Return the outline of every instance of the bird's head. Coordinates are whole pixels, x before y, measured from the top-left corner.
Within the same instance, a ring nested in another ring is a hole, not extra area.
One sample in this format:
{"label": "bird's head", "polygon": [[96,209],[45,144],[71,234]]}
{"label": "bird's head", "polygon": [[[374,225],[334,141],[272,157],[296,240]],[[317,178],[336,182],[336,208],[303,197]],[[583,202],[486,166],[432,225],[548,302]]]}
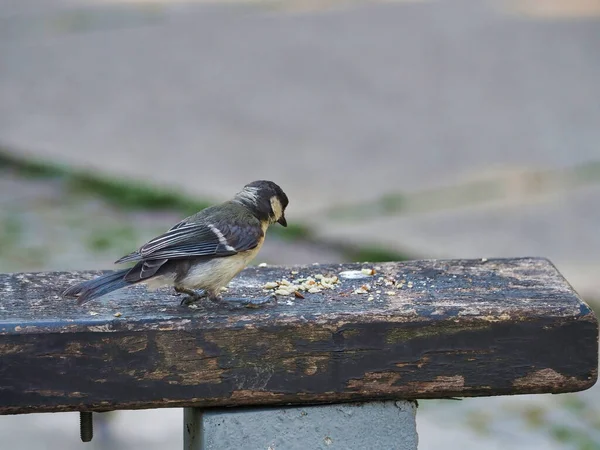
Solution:
{"label": "bird's head", "polygon": [[288,225],[284,214],[289,202],[288,197],[278,185],[271,181],[263,180],[257,180],[248,184],[235,196],[235,200],[243,204],[247,207],[262,221],[267,221],[271,224],[278,223],[285,227]]}

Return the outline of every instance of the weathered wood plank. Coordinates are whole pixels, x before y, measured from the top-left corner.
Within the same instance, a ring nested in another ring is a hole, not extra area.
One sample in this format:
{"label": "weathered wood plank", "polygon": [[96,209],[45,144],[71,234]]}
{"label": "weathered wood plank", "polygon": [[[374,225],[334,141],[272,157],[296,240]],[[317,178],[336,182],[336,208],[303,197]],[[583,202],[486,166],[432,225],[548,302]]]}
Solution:
{"label": "weathered wood plank", "polygon": [[[121,291],[81,307],[59,297],[59,293],[71,283],[97,273],[47,273],[0,275],[0,414],[52,411],[130,409],[178,406],[217,406],[330,402],[396,398],[434,398],[552,392],[557,393],[587,389],[597,381],[598,325],[595,316],[548,260],[527,258],[507,260],[414,261],[405,263],[330,265],[289,268],[249,268],[231,284],[226,296],[263,295],[262,286],[269,281],[321,275],[338,275],[343,271],[375,267],[377,274],[362,279],[342,278],[332,289],[314,294],[304,293],[305,298],[279,297],[278,303],[253,310],[210,303],[200,304],[196,309],[179,306],[179,299],[168,291],[146,292],[142,286]],[[365,295],[354,291],[367,283],[372,289]]]}

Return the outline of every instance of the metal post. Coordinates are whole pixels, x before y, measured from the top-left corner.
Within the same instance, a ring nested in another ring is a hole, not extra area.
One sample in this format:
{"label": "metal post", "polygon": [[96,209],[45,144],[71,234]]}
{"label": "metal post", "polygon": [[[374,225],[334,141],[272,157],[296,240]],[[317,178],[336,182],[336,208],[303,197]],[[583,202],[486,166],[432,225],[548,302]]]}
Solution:
{"label": "metal post", "polygon": [[200,408],[184,408],[184,450],[203,450],[204,448],[201,442],[201,433],[202,411]]}
{"label": "metal post", "polygon": [[80,435],[82,442],[90,442],[93,437],[93,413],[89,411],[81,411],[80,414]]}

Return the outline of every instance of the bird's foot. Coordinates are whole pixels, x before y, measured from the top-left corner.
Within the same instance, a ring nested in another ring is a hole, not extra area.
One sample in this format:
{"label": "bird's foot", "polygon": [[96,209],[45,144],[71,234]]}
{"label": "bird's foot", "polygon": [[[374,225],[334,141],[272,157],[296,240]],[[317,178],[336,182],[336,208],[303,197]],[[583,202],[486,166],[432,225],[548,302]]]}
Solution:
{"label": "bird's foot", "polygon": [[198,301],[203,298],[207,297],[206,291],[202,291],[200,294],[190,289],[183,288],[179,287],[174,287],[175,292],[176,290],[176,295],[186,294],[187,296],[182,299],[179,306],[186,306],[194,303]]}
{"label": "bird's foot", "polygon": [[193,290],[179,287],[175,287],[176,295],[186,294],[186,297],[181,300],[180,305],[185,306],[190,305],[204,298],[216,303],[224,303],[232,306],[250,308],[258,308],[275,300],[275,296],[270,296],[255,298],[239,298],[232,297],[223,298],[223,296],[219,294],[203,290],[199,293]]}
{"label": "bird's foot", "polygon": [[207,295],[207,298],[211,301],[217,303],[223,301],[223,297],[221,295],[217,294],[213,294],[211,295]]}

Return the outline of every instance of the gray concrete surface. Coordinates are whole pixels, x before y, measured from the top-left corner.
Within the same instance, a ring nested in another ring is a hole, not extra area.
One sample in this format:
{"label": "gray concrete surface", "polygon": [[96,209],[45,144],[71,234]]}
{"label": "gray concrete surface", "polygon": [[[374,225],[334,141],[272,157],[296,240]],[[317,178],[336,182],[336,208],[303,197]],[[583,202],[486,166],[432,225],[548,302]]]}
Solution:
{"label": "gray concrete surface", "polygon": [[294,219],[341,201],[375,198],[388,191],[415,190],[454,183],[490,167],[561,167],[599,158],[600,80],[600,28],[598,20],[547,22],[500,14],[486,2],[459,0],[439,2],[353,4],[336,12],[292,14],[270,8],[268,3],[211,5],[192,3],[155,2],[155,9],[129,2],[70,2],[52,12],[36,13],[3,8],[4,35],[0,44],[0,141],[20,152],[78,166],[185,188],[189,192],[222,199],[247,180],[265,177],[280,181],[295,201],[289,215]]}
{"label": "gray concrete surface", "polygon": [[[58,1],[50,2],[1,0],[0,5],[0,144],[21,154],[182,189],[205,198],[224,199],[252,178],[271,178],[282,184],[292,200],[288,215],[291,221],[312,222],[321,235],[345,236],[350,242],[381,243],[425,256],[536,255],[552,257],[585,295],[599,295],[597,272],[600,250],[592,231],[598,228],[598,193],[577,192],[578,186],[561,186],[550,199],[529,196],[525,206],[517,193],[500,209],[493,202],[474,209],[464,208],[391,220],[375,218],[363,228],[348,224],[352,232],[322,219],[321,213],[339,205],[377,199],[389,193],[411,194],[465,184],[490,174],[566,168],[600,161],[600,51],[600,20],[593,9],[575,1],[577,14],[561,14],[553,3],[547,15],[528,2],[516,8],[527,15],[516,15],[514,2],[462,0],[438,2],[331,2],[317,6],[300,1],[288,3],[263,1],[220,4],[201,2]],[[586,184],[600,183],[600,174],[592,173]],[[577,198],[577,210],[562,199]],[[544,221],[531,219],[540,210]]]}
{"label": "gray concrete surface", "polygon": [[185,431],[184,450],[215,450],[234,449],[257,450],[289,450],[322,449],[358,450],[369,449],[416,450],[418,441],[415,419],[416,413],[416,404],[405,401],[390,401],[358,404],[312,406],[299,408],[229,409],[212,410],[203,412],[191,409],[189,413],[189,423],[193,428],[191,432]]}

